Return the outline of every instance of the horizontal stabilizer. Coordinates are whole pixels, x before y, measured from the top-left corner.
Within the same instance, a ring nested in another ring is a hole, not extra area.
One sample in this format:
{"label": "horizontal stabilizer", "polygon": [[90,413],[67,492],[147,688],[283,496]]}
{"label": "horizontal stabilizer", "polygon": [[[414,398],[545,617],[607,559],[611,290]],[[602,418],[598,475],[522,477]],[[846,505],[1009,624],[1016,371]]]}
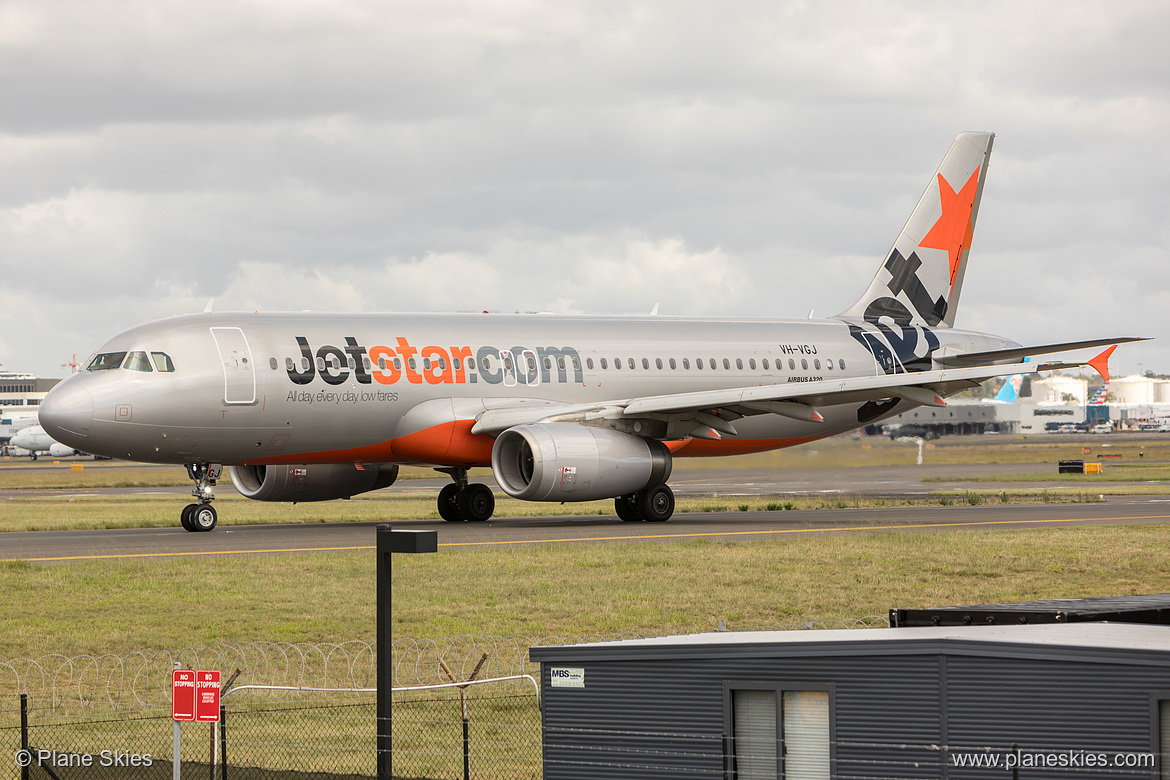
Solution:
{"label": "horizontal stabilizer", "polygon": [[934,356],[934,361],[943,365],[960,367],[1018,361],[1025,357],[1067,351],[1148,340],[1149,337],[1122,337],[1024,347],[942,356]]}

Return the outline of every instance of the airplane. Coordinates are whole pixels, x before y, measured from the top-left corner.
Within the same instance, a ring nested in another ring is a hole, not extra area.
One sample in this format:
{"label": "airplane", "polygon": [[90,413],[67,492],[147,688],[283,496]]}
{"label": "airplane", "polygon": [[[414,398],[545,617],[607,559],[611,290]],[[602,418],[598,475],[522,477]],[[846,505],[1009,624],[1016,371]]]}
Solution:
{"label": "airplane", "polygon": [[53,457],[69,457],[78,453],[75,449],[59,443],[52,438],[41,426],[35,425],[23,428],[16,433],[9,442],[11,446],[27,450],[32,460],[37,460],[39,453],[46,453]]}
{"label": "airplane", "polygon": [[[490,466],[503,493],[521,500],[559,502],[611,499],[621,521],[667,521],[676,507],[669,481],[674,457],[739,455],[798,445],[855,429],[918,406],[945,406],[947,396],[992,378],[1090,365],[1105,377],[1115,345],[1139,338],[1112,338],[1026,347],[1004,337],[954,328],[955,320],[994,135],[974,132],[958,135],[865,292],[836,318],[812,320],[478,314],[210,313],[183,315],[130,328],[105,342],[80,372],[57,385],[41,404],[40,423],[58,441],[100,456],[185,465],[195,486],[180,519],[188,531],[209,531],[217,525],[213,489],[226,465],[236,490],[252,500],[294,502],[346,498],[393,484],[401,464],[425,464],[453,479],[437,495],[438,514],[446,521],[485,521],[493,515],[495,498],[486,484],[468,484],[468,468]],[[1023,357],[1113,345],[1084,363],[1021,363]]]}

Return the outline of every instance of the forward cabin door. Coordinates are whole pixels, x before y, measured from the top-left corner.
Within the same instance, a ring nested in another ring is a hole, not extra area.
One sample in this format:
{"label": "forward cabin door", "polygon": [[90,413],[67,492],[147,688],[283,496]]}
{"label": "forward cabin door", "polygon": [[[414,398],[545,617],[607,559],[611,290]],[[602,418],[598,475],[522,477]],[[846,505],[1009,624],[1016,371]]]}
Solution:
{"label": "forward cabin door", "polygon": [[253,404],[256,399],[256,382],[251,353],[246,339],[241,329],[237,327],[212,327],[210,330],[217,346],[224,372],[225,382],[224,404]]}

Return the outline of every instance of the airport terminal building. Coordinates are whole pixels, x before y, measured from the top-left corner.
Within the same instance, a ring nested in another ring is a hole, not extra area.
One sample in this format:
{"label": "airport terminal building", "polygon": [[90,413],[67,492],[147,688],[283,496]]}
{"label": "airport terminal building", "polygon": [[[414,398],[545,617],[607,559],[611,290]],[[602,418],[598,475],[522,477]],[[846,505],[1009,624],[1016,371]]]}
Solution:
{"label": "airport terminal building", "polygon": [[49,391],[62,380],[40,378],[30,373],[8,371],[0,365],[0,442],[7,441],[19,428],[36,423],[35,412]]}

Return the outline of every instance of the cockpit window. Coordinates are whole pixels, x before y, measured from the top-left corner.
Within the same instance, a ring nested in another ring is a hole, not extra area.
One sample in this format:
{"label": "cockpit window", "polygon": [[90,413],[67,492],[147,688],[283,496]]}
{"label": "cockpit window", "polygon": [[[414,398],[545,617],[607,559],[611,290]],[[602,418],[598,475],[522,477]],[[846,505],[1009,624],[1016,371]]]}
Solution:
{"label": "cockpit window", "polygon": [[86,370],[93,371],[116,369],[120,367],[126,355],[125,351],[120,352],[102,353],[95,356],[88,365]]}
{"label": "cockpit window", "polygon": [[160,372],[174,372],[175,368],[171,359],[166,353],[160,352],[153,352],[151,353],[156,369]]}
{"label": "cockpit window", "polygon": [[143,351],[131,351],[124,365],[125,369],[143,372],[150,372],[153,370],[145,352]]}

